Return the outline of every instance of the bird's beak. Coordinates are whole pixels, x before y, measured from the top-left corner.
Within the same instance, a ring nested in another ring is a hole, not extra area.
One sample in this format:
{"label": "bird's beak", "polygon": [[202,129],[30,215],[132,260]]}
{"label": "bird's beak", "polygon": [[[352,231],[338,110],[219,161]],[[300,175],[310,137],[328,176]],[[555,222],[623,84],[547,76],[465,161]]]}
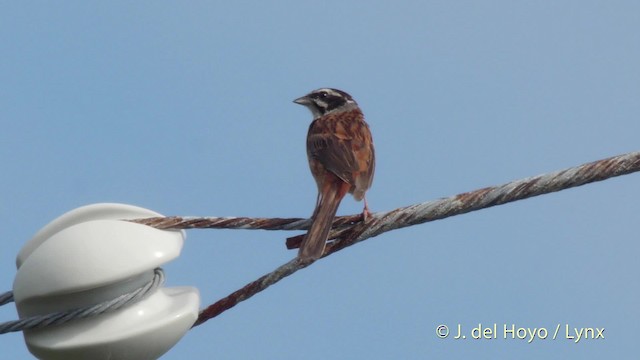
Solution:
{"label": "bird's beak", "polygon": [[298,98],[293,101],[294,103],[299,104],[305,106],[309,105],[311,103],[308,97],[307,96],[303,96],[303,97]]}

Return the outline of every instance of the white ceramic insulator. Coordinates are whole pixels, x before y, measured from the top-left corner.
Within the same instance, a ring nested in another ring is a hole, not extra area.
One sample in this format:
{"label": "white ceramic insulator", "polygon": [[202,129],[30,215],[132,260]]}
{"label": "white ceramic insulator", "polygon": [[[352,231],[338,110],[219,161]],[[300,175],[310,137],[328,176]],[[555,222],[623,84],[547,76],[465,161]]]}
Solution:
{"label": "white ceramic insulator", "polygon": [[[70,211],[45,226],[22,248],[17,258],[18,269],[13,288],[16,305],[20,317],[43,315],[96,304],[135,290],[151,280],[154,269],[179,256],[185,237],[185,232],[162,230],[122,220],[163,216],[150,210],[124,204],[94,204]],[[199,306],[199,294],[197,289],[190,287],[159,288],[143,300],[116,311],[59,325],[24,331],[25,341],[30,352],[42,360],[73,359],[157,359],[179,341],[197,319]]]}

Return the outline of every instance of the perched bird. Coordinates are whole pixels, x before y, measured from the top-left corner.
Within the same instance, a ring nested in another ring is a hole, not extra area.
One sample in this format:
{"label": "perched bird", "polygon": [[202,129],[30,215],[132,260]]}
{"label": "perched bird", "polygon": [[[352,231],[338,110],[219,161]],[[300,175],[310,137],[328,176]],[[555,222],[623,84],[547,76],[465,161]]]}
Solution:
{"label": "perched bird", "polygon": [[375,155],[371,132],[358,105],[349,94],[340,90],[323,87],[293,101],[306,107],[312,112],[313,120],[308,130],[307,141],[307,154],[311,172],[317,184],[318,192],[316,206],[312,215],[312,224],[301,244],[298,256],[304,260],[316,260],[322,256],[331,226],[341,200],[347,193],[351,193],[357,201],[364,200],[363,216],[365,220],[369,214],[365,193],[371,187],[375,166]]}

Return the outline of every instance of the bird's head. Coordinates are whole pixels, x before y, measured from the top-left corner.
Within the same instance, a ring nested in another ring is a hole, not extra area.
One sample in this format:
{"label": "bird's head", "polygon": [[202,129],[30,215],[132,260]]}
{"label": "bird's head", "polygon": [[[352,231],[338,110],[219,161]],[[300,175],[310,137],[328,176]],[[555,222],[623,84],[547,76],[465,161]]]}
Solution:
{"label": "bird's head", "polygon": [[357,107],[357,104],[349,94],[340,90],[329,88],[322,88],[313,91],[304,96],[294,100],[295,103],[305,106],[312,112],[314,119],[334,112],[346,111]]}

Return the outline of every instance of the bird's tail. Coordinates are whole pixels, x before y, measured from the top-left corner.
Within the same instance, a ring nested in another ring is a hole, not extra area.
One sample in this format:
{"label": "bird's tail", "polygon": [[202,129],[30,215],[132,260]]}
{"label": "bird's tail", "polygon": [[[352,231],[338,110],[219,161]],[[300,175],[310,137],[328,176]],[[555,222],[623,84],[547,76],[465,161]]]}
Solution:
{"label": "bird's tail", "polygon": [[321,191],[316,207],[312,216],[312,224],[301,244],[298,256],[304,260],[316,260],[322,256],[333,220],[342,199],[346,194],[350,186],[346,183],[336,178],[337,182],[327,184]]}

